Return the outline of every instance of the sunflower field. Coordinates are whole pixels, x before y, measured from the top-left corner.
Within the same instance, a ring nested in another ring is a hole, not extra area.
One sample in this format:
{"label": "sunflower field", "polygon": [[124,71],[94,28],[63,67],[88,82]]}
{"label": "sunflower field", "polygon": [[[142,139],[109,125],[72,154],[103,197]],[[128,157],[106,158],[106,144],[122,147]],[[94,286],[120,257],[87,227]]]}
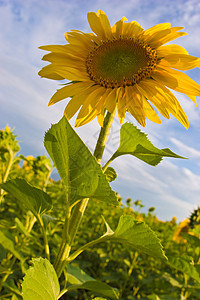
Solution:
{"label": "sunflower field", "polygon": [[[97,299],[195,299],[199,299],[200,279],[199,259],[200,255],[200,211],[196,210],[191,217],[178,224],[175,217],[170,221],[163,222],[156,217],[154,207],[150,207],[146,214],[140,212],[140,208],[143,206],[140,200],[123,199],[117,194],[118,207],[94,199],[90,199],[79,230],[73,242],[71,262],[64,269],[58,281],[56,274],[50,262],[55,262],[58,248],[62,241],[62,230],[65,217],[66,195],[63,180],[54,181],[51,177],[53,166],[49,158],[45,156],[35,157],[31,156],[25,157],[17,154],[20,148],[15,136],[8,126],[0,132],[0,160],[1,182],[7,180],[1,187],[0,226],[0,299]],[[118,237],[121,241],[106,239],[106,229],[111,236],[114,229],[118,228]],[[116,179],[110,167],[107,177],[110,181]],[[129,225],[119,227],[119,220]],[[83,252],[84,245],[88,245],[87,249]],[[68,291],[62,295],[61,290]],[[91,241],[100,241],[96,244]]]}

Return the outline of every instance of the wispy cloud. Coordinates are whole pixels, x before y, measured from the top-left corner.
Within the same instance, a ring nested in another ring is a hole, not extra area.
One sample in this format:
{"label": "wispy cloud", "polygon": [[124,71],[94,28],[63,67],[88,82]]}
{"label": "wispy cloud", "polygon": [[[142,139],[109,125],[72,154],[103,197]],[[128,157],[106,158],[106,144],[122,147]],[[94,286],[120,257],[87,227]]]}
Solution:
{"label": "wispy cloud", "polygon": [[180,152],[187,157],[190,157],[190,159],[200,159],[200,150],[198,150],[185,144],[177,139],[172,137],[171,139],[170,137],[170,139],[175,146],[180,150]]}

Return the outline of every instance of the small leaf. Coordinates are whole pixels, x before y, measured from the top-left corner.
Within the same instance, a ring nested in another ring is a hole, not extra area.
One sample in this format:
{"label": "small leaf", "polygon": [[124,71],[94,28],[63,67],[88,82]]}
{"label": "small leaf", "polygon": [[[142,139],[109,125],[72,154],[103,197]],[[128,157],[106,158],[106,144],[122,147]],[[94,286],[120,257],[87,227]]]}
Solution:
{"label": "small leaf", "polygon": [[0,231],[0,243],[4,249],[10,252],[17,258],[20,260],[23,260],[23,257],[16,248],[14,242],[9,236],[10,235],[9,232],[4,232],[3,234],[3,231]]}
{"label": "small leaf", "polygon": [[165,272],[162,277],[166,279],[171,285],[175,287],[182,288],[183,287],[182,284],[181,284],[169,274],[170,273]]}
{"label": "small leaf", "polygon": [[48,194],[41,190],[37,188],[32,186],[29,184],[23,179],[22,179],[17,178],[6,182],[2,184],[1,187],[8,192],[14,197],[18,199],[18,200],[24,207],[32,212],[35,215],[36,219],[38,215],[42,215],[45,212],[51,209],[52,205],[51,203],[51,199]]}
{"label": "small leaf", "polygon": [[185,158],[174,153],[169,149],[168,148],[164,149],[161,149],[161,150],[157,148],[148,140],[147,135],[143,133],[135,126],[130,123],[126,123],[121,127],[120,134],[120,145],[118,149],[113,156],[113,158],[115,158],[122,155],[129,154],[134,156],[150,165],[155,166],[160,163],[163,157]]}
{"label": "small leaf", "polygon": [[57,124],[53,125],[45,135],[45,139],[44,143],[45,147],[53,161],[65,185],[66,191],[70,196],[70,201],[73,202],[79,199],[89,197],[98,199],[114,205],[118,205],[117,199],[99,165],[94,157],[80,138],[73,129],[65,117],[63,117]]}
{"label": "small leaf", "polygon": [[60,290],[58,279],[55,271],[53,267],[50,262],[46,259],[40,258],[36,258],[32,260],[33,266],[34,267],[31,267],[26,271],[22,285],[22,291],[23,299],[26,300],[57,300],[58,296],[59,296]]}
{"label": "small leaf", "polygon": [[97,244],[103,242],[110,240],[116,242],[122,243],[139,251],[157,258],[162,258],[160,259],[168,260],[164,253],[163,248],[159,240],[154,232],[143,222],[137,220],[130,216],[121,216],[117,227],[114,233],[103,217],[103,220],[107,229],[106,233],[97,239],[90,242],[84,245],[75,251],[69,258],[69,262],[73,260],[85,250],[92,247]]}
{"label": "small leaf", "polygon": [[112,182],[113,181],[117,178],[117,174],[115,170],[111,167],[108,167],[105,172],[104,174],[105,174],[108,181],[108,182]]}
{"label": "small leaf", "polygon": [[67,281],[71,284],[79,284],[83,283],[87,281],[96,280],[94,279],[83,271],[83,270],[76,266],[69,264],[67,266]]}
{"label": "small leaf", "polygon": [[113,235],[110,235],[110,239],[115,241],[116,242],[120,242],[132,247],[139,251],[152,256],[157,257],[155,258],[167,259],[163,251],[163,248],[159,240],[154,232],[143,222],[138,221],[132,217],[130,216],[121,216],[117,227]]}
{"label": "small leaf", "polygon": [[89,290],[93,292],[104,296],[114,300],[119,299],[114,289],[105,283],[95,280],[91,280],[93,281],[89,281],[82,283],[84,284],[79,284],[70,286],[67,290],[69,291],[71,290],[84,289]]}
{"label": "small leaf", "polygon": [[197,269],[193,263],[193,261],[192,257],[186,256],[174,256],[170,255],[169,257],[168,255],[168,264],[172,267],[177,269],[181,271],[190,277],[200,282],[200,274],[197,266]]}

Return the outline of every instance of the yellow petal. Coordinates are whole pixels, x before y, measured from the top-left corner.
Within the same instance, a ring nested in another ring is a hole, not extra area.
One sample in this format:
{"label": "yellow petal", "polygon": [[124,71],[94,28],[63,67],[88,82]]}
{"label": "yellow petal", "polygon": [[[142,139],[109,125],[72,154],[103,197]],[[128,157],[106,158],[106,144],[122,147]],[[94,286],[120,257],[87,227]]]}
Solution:
{"label": "yellow petal", "polygon": [[101,22],[103,29],[104,27],[105,36],[109,39],[113,38],[112,37],[111,27],[110,24],[109,20],[106,15],[102,10],[98,10],[100,22]]}
{"label": "yellow petal", "polygon": [[[171,33],[167,34],[161,38],[159,39],[153,39],[155,40],[151,41],[150,46],[153,48],[157,48],[164,44],[169,42],[182,36],[184,36],[188,34],[184,32],[176,32],[174,28],[175,28],[175,27],[171,29]],[[179,28],[178,26],[177,28]]]}
{"label": "yellow petal", "polygon": [[162,38],[171,33],[171,29],[163,29],[165,30],[158,31],[154,33],[151,35],[145,37],[145,41],[146,43],[151,45],[152,48],[154,48],[155,41],[157,44],[158,42],[158,41],[162,40]]}
{"label": "yellow petal", "polygon": [[126,22],[128,23],[123,22],[123,29],[121,33],[121,35],[127,38],[131,38],[137,35],[143,31],[143,29],[140,25],[140,24],[135,21],[131,21],[133,22]]}
{"label": "yellow petal", "polygon": [[163,58],[160,62],[159,65],[165,67],[169,67],[181,70],[188,70],[196,67],[200,67],[200,58],[184,54],[171,54],[173,55],[168,55]]}
{"label": "yellow petal", "polygon": [[196,96],[190,95],[187,94],[187,95],[195,104],[197,106]]}
{"label": "yellow petal", "polygon": [[86,71],[86,68],[80,69],[80,68],[78,69],[65,66],[57,65],[55,68],[56,72],[61,76],[69,80],[76,81],[89,81],[89,76]]}
{"label": "yellow petal", "polygon": [[138,123],[144,127],[146,126],[146,120],[145,115],[143,109],[142,98],[141,93],[138,93],[138,90],[134,89],[136,88],[131,86],[125,88],[126,102],[127,109],[133,116],[138,122]]}
{"label": "yellow petal", "polygon": [[165,105],[164,104],[166,101],[165,97],[166,97],[164,93],[160,92],[156,88],[153,83],[152,80],[142,80],[137,86],[136,84],[137,89],[149,100],[152,102],[152,103],[165,118],[170,119],[170,115]]}
{"label": "yellow petal", "polygon": [[101,39],[106,39],[106,35],[105,30],[97,13],[93,12],[89,12],[87,15],[88,22],[92,31]]}
{"label": "yellow petal", "polygon": [[126,113],[126,98],[124,92],[124,88],[118,88],[117,91],[117,103],[118,113],[118,117],[121,125],[123,123]]}
{"label": "yellow petal", "polygon": [[155,123],[160,124],[162,123],[160,119],[151,105],[146,99],[147,98],[143,97],[143,109],[145,114],[148,119]]}
{"label": "yellow petal", "polygon": [[103,127],[104,119],[104,114],[101,113],[97,115],[97,119],[100,126]]}
{"label": "yellow petal", "polygon": [[188,53],[185,48],[184,48],[181,46],[174,44],[170,44],[172,45],[165,45],[160,47],[156,50],[159,57],[165,57],[166,55],[179,54],[188,54]]}
{"label": "yellow petal", "polygon": [[[135,36],[142,32],[143,30],[143,29],[138,22],[134,21],[128,23],[124,23],[124,33],[130,36],[131,37]],[[126,27],[128,24],[128,28],[126,31]]]}
{"label": "yellow petal", "polygon": [[[79,127],[84,125],[92,121],[97,115],[97,111],[95,109],[92,111],[83,118],[81,119],[77,119],[75,122],[75,127]],[[81,114],[81,110],[82,110],[81,108],[80,112]]]}
{"label": "yellow petal", "polygon": [[[186,115],[183,110],[178,101],[171,91],[161,84],[154,82],[151,80],[147,80],[142,83],[142,84],[138,85],[138,87],[142,87],[146,91],[150,90],[151,94],[148,99],[152,102],[165,117],[167,118],[171,117],[169,115],[170,112],[187,130],[189,123]],[[167,115],[166,113],[165,109],[166,111],[167,109]]]}
{"label": "yellow petal", "polygon": [[161,83],[176,91],[187,94],[191,95],[200,96],[200,88],[199,84],[198,84],[187,75],[185,73],[174,70],[166,67],[164,68],[157,67],[157,70],[153,72],[151,76],[156,80]]}
{"label": "yellow petal", "polygon": [[135,85],[135,89],[137,90],[137,93],[141,94],[141,97],[143,102],[142,106],[143,106],[144,113],[147,118],[153,122],[158,123],[156,124],[160,124],[162,123],[160,119],[155,111],[152,107],[150,103],[147,100],[140,92],[137,88],[137,85]]}
{"label": "yellow petal", "polygon": [[75,113],[77,112],[81,105],[83,105],[85,101],[89,94],[93,92],[96,88],[92,87],[87,88],[89,89],[85,89],[81,91],[79,92],[81,93],[76,94],[69,102],[65,109],[65,115],[68,120],[72,118]]}
{"label": "yellow petal", "polygon": [[122,19],[117,22],[113,25],[112,30],[111,28],[113,35],[116,37],[114,38],[119,38],[122,34],[123,36],[124,25],[125,23],[123,22],[128,20],[127,19],[126,17],[122,17]]}
{"label": "yellow petal", "polygon": [[38,73],[39,76],[44,77],[50,79],[57,80],[61,80],[65,79],[65,78],[58,74],[57,73],[55,69],[52,65],[51,63],[50,65],[48,65],[42,68]]}
{"label": "yellow petal", "polygon": [[82,92],[82,91],[86,90],[91,86],[94,84],[91,82],[79,82],[77,83],[69,84],[56,91],[56,92],[52,97],[49,102],[49,106],[58,102],[69,97],[71,97]]}
{"label": "yellow petal", "polygon": [[96,107],[97,111],[97,118],[100,126],[103,127],[104,118],[105,110],[105,102],[107,97],[110,92],[110,89],[106,89],[104,94],[101,97],[100,101],[98,101],[98,103]]}
{"label": "yellow petal", "polygon": [[146,37],[151,36],[156,33],[160,31],[161,31],[171,28],[171,24],[169,23],[161,23],[159,24],[158,24],[148,29],[143,31],[142,36]]}
{"label": "yellow petal", "polygon": [[66,40],[71,44],[76,46],[87,50],[90,51],[89,49],[93,47],[94,47],[94,43],[92,39],[92,37],[95,35],[91,35],[80,32],[74,31],[70,31],[72,32],[66,32],[65,35]]}
{"label": "yellow petal", "polygon": [[40,49],[53,52],[64,53],[66,52],[66,45],[47,45],[43,46],[40,46],[39,49]]}
{"label": "yellow petal", "polygon": [[83,94],[82,95],[76,96],[71,99],[67,105],[65,109],[64,114],[69,121],[79,109],[83,103],[85,98],[88,96],[84,94]]}
{"label": "yellow petal", "polygon": [[65,65],[73,67],[75,65],[80,65],[84,66],[85,64],[85,62],[83,58],[70,55],[69,55],[62,53],[58,53],[52,52],[54,53],[49,53],[43,56],[42,60],[51,62],[52,63],[58,64]]}
{"label": "yellow petal", "polygon": [[95,114],[94,118],[98,113],[97,109],[97,105],[100,100],[101,102],[101,97],[102,97],[106,90],[105,88],[101,87],[95,87],[93,92],[90,93],[85,100],[81,109],[77,117],[77,119],[75,123],[75,126],[80,126],[87,123],[87,120],[91,118],[89,117],[93,117],[93,114]]}
{"label": "yellow petal", "polygon": [[113,112],[116,106],[117,98],[116,93],[116,89],[110,89],[110,92],[106,98],[105,103],[105,107],[110,113],[114,113]]}

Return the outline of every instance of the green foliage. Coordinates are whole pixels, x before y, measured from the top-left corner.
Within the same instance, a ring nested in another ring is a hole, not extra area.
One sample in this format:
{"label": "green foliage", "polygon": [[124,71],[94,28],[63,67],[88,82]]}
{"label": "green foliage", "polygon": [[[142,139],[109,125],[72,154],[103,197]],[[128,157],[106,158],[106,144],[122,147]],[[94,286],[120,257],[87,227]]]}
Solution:
{"label": "green foliage", "polygon": [[181,271],[190,277],[194,279],[199,282],[200,282],[200,275],[194,264],[193,259],[192,257],[186,256],[178,256],[172,255],[174,256],[168,256],[170,266],[175,268]]}
{"label": "green foliage", "polygon": [[16,135],[14,135],[11,129],[7,126],[6,126],[5,130],[0,130],[0,156],[2,160],[4,159],[5,161],[5,156],[3,159],[3,154],[4,154],[10,151],[10,149],[13,153],[17,153],[20,149],[18,142],[16,140]]}
{"label": "green foliage", "polygon": [[111,189],[99,165],[96,160],[82,141],[72,128],[66,118],[64,116],[60,121],[60,122],[52,126],[50,130],[46,134],[44,144],[58,171],[65,185],[65,189],[69,196],[71,203],[82,198],[88,197],[101,200],[111,204],[118,205],[118,202],[114,192]]}
{"label": "green foliage", "polygon": [[126,123],[122,125],[120,132],[120,145],[116,152],[114,153],[113,158],[113,159],[122,155],[129,154],[134,156],[145,162],[150,165],[155,166],[160,163],[163,157],[164,157],[184,158],[174,153],[169,149],[161,149],[161,150],[157,148],[148,140],[147,135],[143,133],[136,127],[129,123]]}
{"label": "green foliage", "polygon": [[[118,205],[120,197],[115,195],[107,181],[115,180],[115,170],[109,167],[104,174],[95,159],[64,118],[57,124],[52,126],[45,138],[45,145],[63,180],[54,181],[49,177],[53,168],[48,158],[44,157],[31,157],[15,156],[19,147],[17,141],[13,138],[13,157],[6,151],[1,158],[1,182],[3,181],[1,193],[0,220],[0,299],[11,300],[22,300],[22,292],[24,299],[70,299],[74,300],[97,299],[117,299],[118,295],[120,300],[151,299],[190,299],[199,300],[200,276],[199,259],[200,255],[199,244],[200,230],[196,222],[193,229],[189,228],[183,237],[174,219],[169,222],[162,222],[156,218],[154,208],[150,208],[147,214],[140,213],[143,206],[141,200],[133,200],[133,210],[131,198],[127,199],[127,206],[121,205],[117,207],[104,205],[106,203]],[[85,196],[88,190],[91,197],[78,233],[75,238],[70,255],[79,254],[76,260],[67,265],[58,281],[53,265],[62,238],[66,204],[66,190],[74,195],[70,203],[76,207],[76,190],[81,198]],[[144,138],[142,133],[140,142],[135,146],[134,155],[138,153],[138,145],[142,145],[144,152],[140,152],[142,159],[147,156],[148,163],[154,163],[162,157],[161,152],[166,150],[154,150]],[[82,160],[85,156],[91,168],[88,176]],[[48,244],[50,251],[50,261],[43,258],[47,252],[45,248]],[[67,165],[58,162],[58,155],[64,158]],[[169,260],[165,259],[161,244],[164,245],[165,252]],[[181,239],[177,241],[174,237],[178,231]],[[133,130],[129,123],[127,129]],[[105,235],[105,224],[108,230]],[[106,221],[101,220],[103,214]],[[128,145],[133,145],[133,139]],[[93,201],[94,198],[103,201]],[[4,139],[8,138],[3,134]],[[19,164],[23,159],[24,163]]]}
{"label": "green foliage", "polygon": [[34,214],[37,219],[39,217],[38,216],[43,214],[48,211],[52,208],[51,199],[48,194],[41,190],[32,186],[29,184],[23,179],[21,179],[17,178],[6,182],[6,183],[1,184],[1,187],[15,197],[16,197],[20,204],[24,206],[27,210],[29,210]]}
{"label": "green foliage", "polygon": [[57,300],[60,292],[60,289],[58,280],[57,276],[53,267],[47,259],[39,258],[37,258],[32,260],[33,266],[28,269],[25,274],[22,285],[22,291],[23,299],[26,300]]}

